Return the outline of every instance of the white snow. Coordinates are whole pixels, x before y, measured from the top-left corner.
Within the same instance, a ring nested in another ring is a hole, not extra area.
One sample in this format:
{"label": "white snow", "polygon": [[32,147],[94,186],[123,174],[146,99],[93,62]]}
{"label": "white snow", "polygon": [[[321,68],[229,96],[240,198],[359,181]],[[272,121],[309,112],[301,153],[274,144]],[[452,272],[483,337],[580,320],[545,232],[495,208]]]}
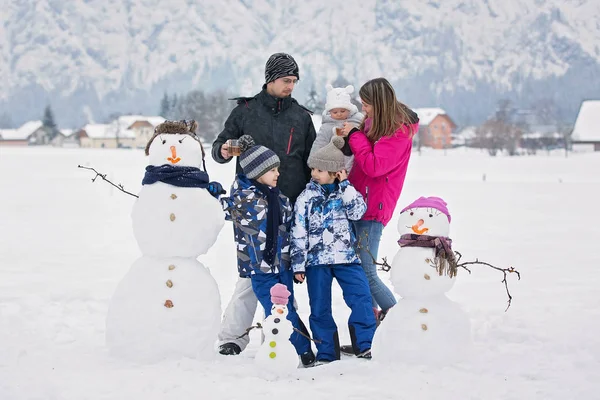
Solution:
{"label": "white snow", "polygon": [[600,141],[600,100],[590,100],[582,102],[575,124],[572,135],[572,140],[583,141]]}
{"label": "white snow", "polygon": [[[93,172],[76,168],[78,164],[92,166],[134,193],[138,193],[147,159],[139,149],[72,149],[28,147],[0,149],[0,396],[2,400],[43,399],[71,400],[92,399],[259,399],[280,397],[287,399],[353,398],[392,399],[437,398],[460,399],[596,399],[600,386],[597,376],[600,366],[600,307],[597,240],[600,235],[600,214],[593,210],[600,192],[600,158],[597,153],[524,157],[490,157],[483,152],[454,149],[446,153],[424,150],[421,156],[414,152],[398,210],[423,194],[443,197],[451,208],[453,246],[468,260],[480,259],[499,266],[514,266],[522,272],[522,281],[509,280],[514,305],[505,313],[506,297],[499,272],[473,267],[473,274],[462,275],[447,295],[468,314],[472,328],[473,356],[467,361],[440,369],[403,363],[389,365],[350,358],[314,369],[299,369],[292,378],[269,382],[258,377],[254,365],[261,334],[254,329],[248,349],[237,357],[219,357],[209,364],[186,358],[140,366],[110,358],[104,343],[105,321],[111,295],[140,254],[131,227],[130,213],[135,199],[100,180],[92,183]],[[225,227],[208,253],[200,258],[218,282],[222,306],[226,305],[233,290],[237,275],[232,228]],[[334,284],[333,307],[342,343],[350,343],[345,321],[349,314],[338,287]],[[390,260],[398,250],[397,214],[384,231],[379,255]],[[229,187],[234,175],[234,163],[219,165],[207,160],[210,177]],[[294,285],[301,317],[308,322],[309,311],[305,285]],[[382,273],[385,283],[389,283],[388,274]]]}

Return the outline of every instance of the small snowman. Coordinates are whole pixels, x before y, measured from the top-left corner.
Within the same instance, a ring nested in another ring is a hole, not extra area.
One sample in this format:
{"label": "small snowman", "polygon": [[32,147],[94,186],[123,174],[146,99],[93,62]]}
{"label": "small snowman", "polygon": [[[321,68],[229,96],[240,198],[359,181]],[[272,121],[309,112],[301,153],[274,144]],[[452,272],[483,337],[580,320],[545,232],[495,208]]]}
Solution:
{"label": "small snowman", "polygon": [[402,297],[390,311],[375,333],[372,349],[373,357],[376,361],[414,363],[435,366],[448,365],[462,360],[467,354],[471,344],[470,321],[465,312],[444,294],[452,288],[456,280],[457,266],[449,237],[450,217],[445,201],[437,197],[421,197],[401,211],[398,223],[398,230],[401,236],[398,242],[400,247],[392,263],[390,277],[396,293]]}
{"label": "small snowman", "polygon": [[292,323],[287,319],[288,313],[287,305],[290,293],[284,284],[276,283],[270,290],[272,306],[270,315],[263,321],[262,328],[264,336],[264,341],[258,350],[255,358],[255,362],[261,372],[270,377],[279,377],[289,375],[298,368],[299,363],[299,359],[295,348],[291,342],[290,337],[294,331]]}
{"label": "small snowman", "polygon": [[224,222],[221,206],[216,198],[223,190],[217,182],[209,182],[208,174],[201,169],[204,154],[200,140],[194,133],[197,126],[195,121],[166,121],[156,127],[154,136],[150,140],[145,151],[149,161],[139,194],[132,211],[133,232],[142,253],[118,285],[111,299],[106,321],[106,344],[112,355],[138,362],[153,362],[168,358],[188,357],[203,360],[214,358],[214,347],[218,332],[221,312],[219,289],[209,270],[195,258],[206,253],[215,242]]}

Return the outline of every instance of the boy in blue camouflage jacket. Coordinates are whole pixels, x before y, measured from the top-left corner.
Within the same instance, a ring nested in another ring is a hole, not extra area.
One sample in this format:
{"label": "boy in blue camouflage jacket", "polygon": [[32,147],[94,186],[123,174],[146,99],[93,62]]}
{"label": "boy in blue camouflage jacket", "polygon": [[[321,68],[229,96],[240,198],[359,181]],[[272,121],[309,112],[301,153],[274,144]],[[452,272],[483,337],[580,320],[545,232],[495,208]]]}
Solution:
{"label": "boy in blue camouflage jacket", "polygon": [[[230,196],[220,198],[226,213],[226,219],[234,222],[234,234],[237,248],[238,271],[241,277],[250,276],[253,291],[264,309],[266,316],[270,315],[272,306],[270,290],[277,283],[285,284],[290,293],[288,307],[288,318],[294,327],[308,335],[306,328],[296,312],[293,295],[293,275],[290,267],[289,250],[289,229],[292,211],[289,199],[277,189],[279,158],[272,150],[256,145],[250,135],[243,135],[239,140],[242,153],[239,161],[244,173],[237,175],[232,188]],[[290,338],[304,366],[311,366],[315,359],[309,339],[295,331]]]}
{"label": "boy in blue camouflage jacket", "polygon": [[356,238],[350,221],[360,220],[366,210],[366,205],[361,195],[348,181],[345,166],[345,159],[341,149],[345,143],[342,137],[334,136],[329,144],[311,154],[308,160],[308,165],[312,170],[312,179],[297,199],[291,231],[291,261],[295,281],[302,283],[306,278],[311,312],[310,325],[317,349],[317,365],[340,359],[340,349],[337,328],[332,315],[331,301],[332,279],[336,279],[342,290],[344,299],[351,310],[348,322],[353,348],[360,358],[371,359],[370,348],[376,325],[368,281],[355,249]]}

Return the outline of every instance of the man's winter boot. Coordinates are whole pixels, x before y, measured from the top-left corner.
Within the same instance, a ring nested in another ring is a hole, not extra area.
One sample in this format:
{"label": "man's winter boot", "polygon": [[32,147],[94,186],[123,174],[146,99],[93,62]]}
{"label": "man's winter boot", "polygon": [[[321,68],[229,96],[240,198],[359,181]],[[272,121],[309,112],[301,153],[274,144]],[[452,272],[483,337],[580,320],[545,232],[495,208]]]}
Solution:
{"label": "man's winter boot", "polygon": [[223,355],[237,355],[241,353],[241,348],[235,343],[225,343],[219,346],[219,353]]}

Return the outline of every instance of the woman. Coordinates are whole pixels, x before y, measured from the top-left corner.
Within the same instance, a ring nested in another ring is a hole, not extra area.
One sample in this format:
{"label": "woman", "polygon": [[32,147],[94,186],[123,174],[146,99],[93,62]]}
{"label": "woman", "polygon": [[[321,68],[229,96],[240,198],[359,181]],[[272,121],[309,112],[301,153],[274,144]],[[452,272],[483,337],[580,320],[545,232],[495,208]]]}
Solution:
{"label": "woman", "polygon": [[[354,163],[348,179],[364,198],[368,208],[361,220],[354,223],[361,263],[369,282],[376,319],[381,321],[390,308],[396,304],[396,300],[392,292],[377,275],[377,268],[374,262],[377,258],[382,231],[391,218],[402,190],[412,149],[412,137],[418,130],[418,115],[396,99],[395,90],[385,78],[376,78],[365,83],[358,92],[362,102],[362,109],[365,118],[359,127],[345,122],[343,131],[347,138],[347,142],[354,157]],[[349,346],[342,346],[342,351],[347,351]]]}

